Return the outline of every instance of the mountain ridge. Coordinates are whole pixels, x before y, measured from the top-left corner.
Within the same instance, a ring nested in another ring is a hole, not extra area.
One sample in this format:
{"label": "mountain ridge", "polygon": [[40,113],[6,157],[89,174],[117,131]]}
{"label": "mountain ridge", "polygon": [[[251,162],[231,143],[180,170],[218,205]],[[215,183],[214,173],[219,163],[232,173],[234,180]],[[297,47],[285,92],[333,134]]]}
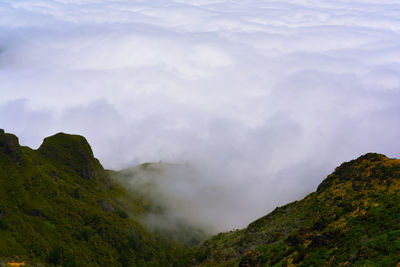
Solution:
{"label": "mountain ridge", "polygon": [[[382,154],[368,153],[339,166],[321,182],[316,191],[302,199],[285,205],[252,222],[244,229],[220,233],[192,248],[178,240],[189,240],[193,246],[200,240],[195,228],[183,226],[181,230],[165,235],[150,230],[137,218],[151,211],[163,212],[144,196],[122,186],[115,177],[119,172],[104,169],[94,156],[90,146],[83,136],[61,133],[45,138],[41,146],[36,150],[20,145],[17,137],[0,129],[0,237],[0,265],[19,261],[32,266],[400,266],[400,160],[388,158]],[[150,162],[138,167],[159,172]]]}
{"label": "mountain ridge", "polygon": [[311,193],[303,199],[277,208],[267,215],[260,218],[249,224],[247,228],[241,230],[222,233],[204,242],[196,252],[196,264],[203,266],[351,266],[394,266],[400,262],[400,160],[387,158],[383,155],[375,153],[368,153],[358,158],[342,164],[319,185],[316,192]]}
{"label": "mountain ridge", "polygon": [[98,160],[94,157],[93,152],[88,142],[83,136],[66,134],[61,132],[46,138],[37,150],[41,155],[49,160],[66,165],[74,169],[78,174],[80,176],[89,180],[94,178],[103,176],[104,169]]}
{"label": "mountain ridge", "polygon": [[171,264],[183,266],[185,247],[182,243],[150,231],[132,215],[144,214],[151,205],[141,196],[132,196],[116,181],[112,179],[110,172],[105,170],[93,155],[91,148],[84,137],[60,133],[45,139],[42,145],[36,150],[19,145],[18,138],[14,135],[0,131],[0,237],[0,266],[17,258],[33,266],[161,266]]}

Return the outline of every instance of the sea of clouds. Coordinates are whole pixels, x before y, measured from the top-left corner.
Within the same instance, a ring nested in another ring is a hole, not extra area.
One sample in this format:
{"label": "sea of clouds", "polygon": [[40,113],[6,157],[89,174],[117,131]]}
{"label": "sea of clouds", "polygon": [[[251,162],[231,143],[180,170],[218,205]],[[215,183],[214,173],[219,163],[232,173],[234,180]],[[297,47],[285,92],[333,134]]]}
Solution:
{"label": "sea of clouds", "polygon": [[[22,144],[37,148],[44,137],[60,131],[84,135],[90,142],[96,155],[107,168],[119,169],[148,161],[157,161],[189,164],[196,171],[196,197],[188,200],[189,210],[214,210],[209,214],[199,212],[205,221],[222,230],[243,226],[277,206],[302,197],[313,190],[340,163],[370,151],[400,158],[400,2],[390,0],[174,0],[0,0],[0,127],[19,136]],[[173,193],[184,198],[191,189],[187,182],[185,194]]]}

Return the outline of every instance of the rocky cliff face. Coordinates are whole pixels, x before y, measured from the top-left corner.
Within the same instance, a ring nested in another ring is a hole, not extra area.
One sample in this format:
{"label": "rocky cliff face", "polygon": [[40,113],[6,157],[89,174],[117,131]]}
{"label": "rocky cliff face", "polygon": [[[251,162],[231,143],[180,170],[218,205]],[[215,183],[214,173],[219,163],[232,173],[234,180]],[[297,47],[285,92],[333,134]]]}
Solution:
{"label": "rocky cliff face", "polygon": [[11,159],[19,163],[20,164],[22,164],[22,152],[19,143],[18,138],[14,135],[6,133],[5,133],[3,129],[0,129],[0,151]]}
{"label": "rocky cliff face", "polygon": [[71,135],[63,133],[58,133],[58,134],[45,138],[41,146],[39,147],[38,152],[44,157],[50,161],[62,166],[71,168],[81,177],[92,180],[97,178],[103,176],[104,170],[99,161],[94,156],[91,148],[87,141],[83,136],[75,135]]}

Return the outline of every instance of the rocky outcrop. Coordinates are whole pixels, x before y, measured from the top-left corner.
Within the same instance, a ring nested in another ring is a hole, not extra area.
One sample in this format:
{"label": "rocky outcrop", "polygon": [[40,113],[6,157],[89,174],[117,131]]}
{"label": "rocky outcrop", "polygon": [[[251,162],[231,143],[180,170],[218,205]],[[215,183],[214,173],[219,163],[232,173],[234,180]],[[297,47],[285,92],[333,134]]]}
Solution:
{"label": "rocky outcrop", "polygon": [[58,133],[58,134],[45,138],[41,146],[39,147],[38,152],[44,157],[57,164],[70,167],[80,176],[85,179],[94,180],[104,175],[104,170],[99,161],[94,156],[91,148],[88,142],[83,136],[66,134],[64,133]]}
{"label": "rocky outcrop", "polygon": [[18,138],[14,135],[13,134],[5,133],[3,129],[0,129],[0,152],[4,153],[7,157],[15,161],[21,165],[23,160],[21,147],[20,147]]}

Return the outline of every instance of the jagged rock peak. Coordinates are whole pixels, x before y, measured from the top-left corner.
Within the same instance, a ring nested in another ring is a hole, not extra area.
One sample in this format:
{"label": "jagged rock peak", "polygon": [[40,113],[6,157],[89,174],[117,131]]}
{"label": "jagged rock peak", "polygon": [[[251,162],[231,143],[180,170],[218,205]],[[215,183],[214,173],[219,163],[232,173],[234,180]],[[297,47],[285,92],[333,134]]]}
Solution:
{"label": "jagged rock peak", "polygon": [[0,152],[2,152],[9,157],[15,161],[21,164],[23,160],[21,147],[20,146],[18,138],[14,135],[9,133],[5,133],[4,129],[0,129]]}
{"label": "jagged rock peak", "polygon": [[92,149],[86,139],[82,136],[63,133],[58,133],[45,139],[37,151],[47,158],[53,161],[70,167],[76,171],[80,176],[86,179],[93,179],[100,176],[104,170],[98,160],[94,157]]}

